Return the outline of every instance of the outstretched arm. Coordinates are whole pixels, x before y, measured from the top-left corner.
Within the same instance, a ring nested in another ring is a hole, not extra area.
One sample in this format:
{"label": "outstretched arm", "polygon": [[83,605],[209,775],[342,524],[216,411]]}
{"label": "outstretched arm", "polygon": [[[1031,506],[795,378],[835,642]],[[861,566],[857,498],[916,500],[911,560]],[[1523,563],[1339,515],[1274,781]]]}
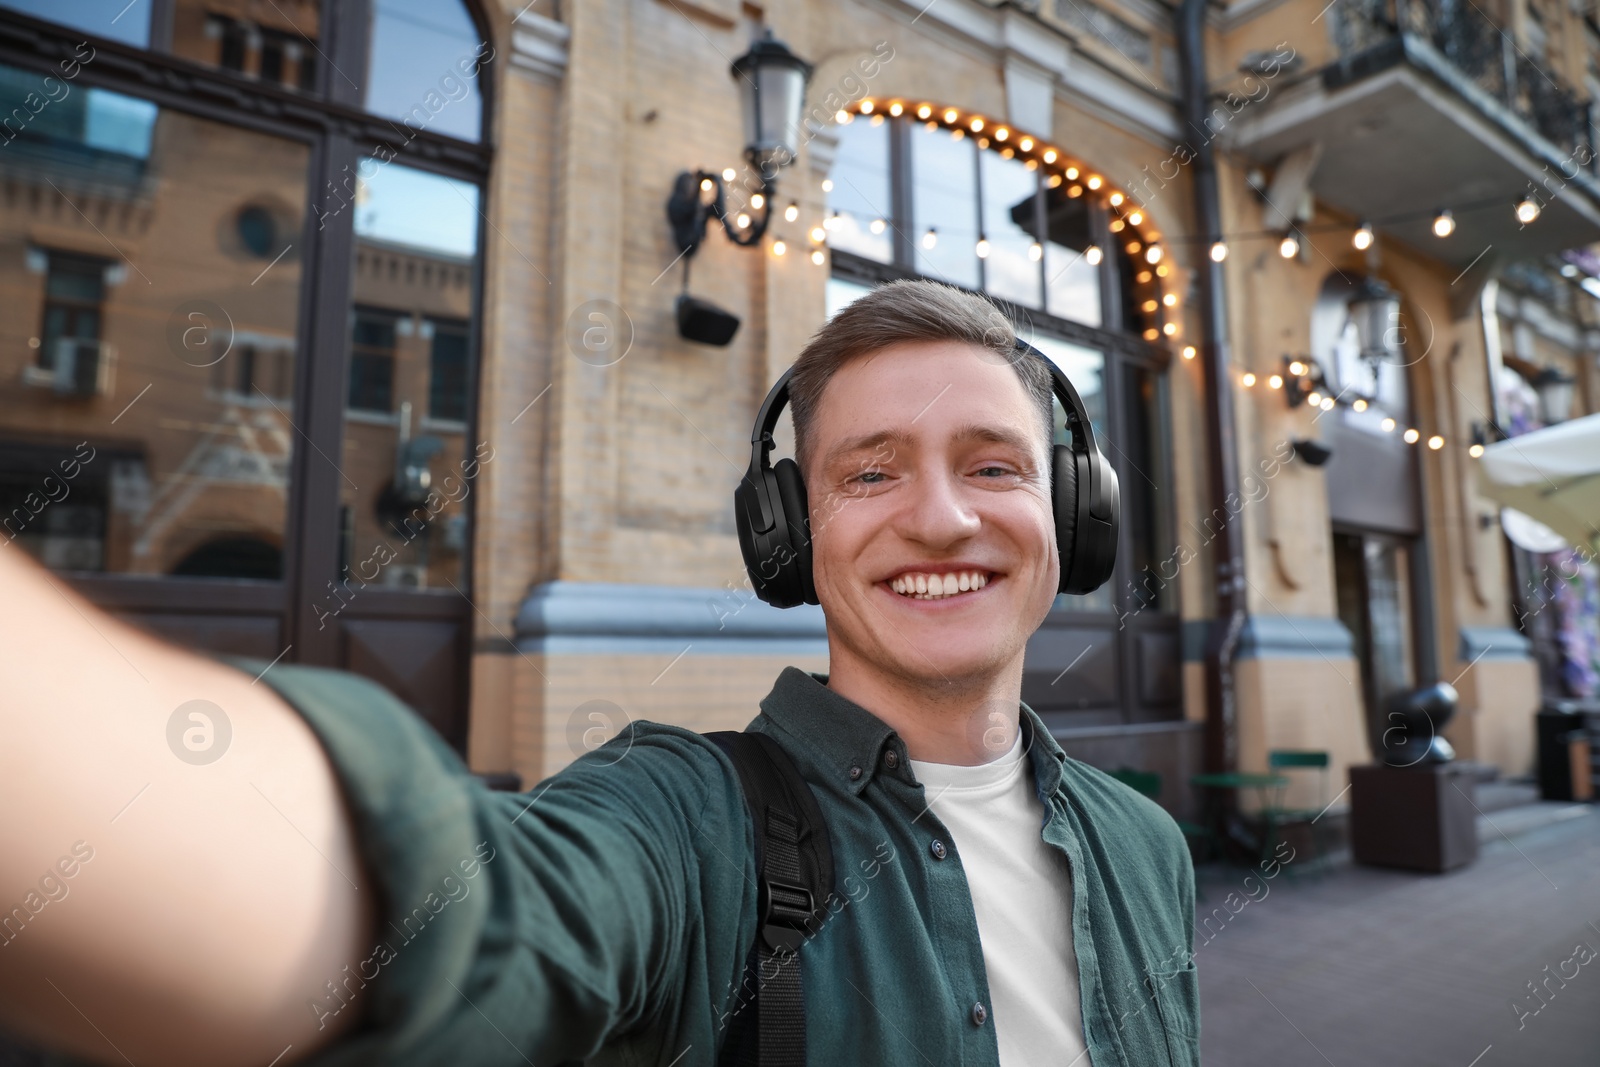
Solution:
{"label": "outstretched arm", "polygon": [[363,868],[334,770],[308,725],[269,686],[225,665],[176,649],[100,612],[13,547],[0,545],[0,875],[0,1025],[30,1040],[101,1062],[230,1065],[293,1063],[350,1027],[357,1011],[320,1019],[307,1009],[307,996],[367,952],[376,915],[372,879]]}

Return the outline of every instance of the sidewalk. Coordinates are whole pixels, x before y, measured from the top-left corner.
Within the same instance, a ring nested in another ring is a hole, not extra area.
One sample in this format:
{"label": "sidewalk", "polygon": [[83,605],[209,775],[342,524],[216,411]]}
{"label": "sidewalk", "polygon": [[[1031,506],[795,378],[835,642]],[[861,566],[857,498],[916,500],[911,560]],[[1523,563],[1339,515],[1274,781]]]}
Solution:
{"label": "sidewalk", "polygon": [[[1305,1064],[1344,1067],[1593,1067],[1600,1064],[1600,959],[1573,953],[1580,943],[1600,953],[1600,806],[1532,803],[1492,813],[1480,821],[1481,854],[1475,864],[1443,876],[1350,866],[1347,857],[1324,872],[1302,871],[1294,882],[1282,873],[1263,888],[1245,869],[1210,866],[1200,876],[1207,897],[1197,905],[1197,924],[1235,891],[1234,908],[1249,892],[1258,898],[1227,919],[1209,941],[1197,930],[1196,957],[1202,992],[1202,1052],[1208,1067],[1280,1067]],[[1538,982],[1542,999],[1535,999],[1530,983]]]}

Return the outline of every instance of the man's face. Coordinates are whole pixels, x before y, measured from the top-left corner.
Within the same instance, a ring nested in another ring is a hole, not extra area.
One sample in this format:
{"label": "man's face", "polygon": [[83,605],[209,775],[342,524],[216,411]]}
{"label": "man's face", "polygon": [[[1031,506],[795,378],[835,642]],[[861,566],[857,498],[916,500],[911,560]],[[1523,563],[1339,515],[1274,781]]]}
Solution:
{"label": "man's face", "polygon": [[1046,445],[1040,412],[1013,368],[993,353],[962,342],[916,342],[897,345],[848,363],[828,380],[813,420],[806,477],[812,526],[815,582],[834,650],[917,686],[976,681],[1015,662],[1051,606],[1059,581]]}

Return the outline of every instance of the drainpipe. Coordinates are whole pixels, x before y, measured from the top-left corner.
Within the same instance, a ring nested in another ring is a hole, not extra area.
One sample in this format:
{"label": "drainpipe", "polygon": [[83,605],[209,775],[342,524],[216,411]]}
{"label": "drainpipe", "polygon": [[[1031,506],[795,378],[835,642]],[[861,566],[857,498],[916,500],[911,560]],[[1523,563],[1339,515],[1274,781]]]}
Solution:
{"label": "drainpipe", "polygon": [[1227,500],[1239,501],[1237,449],[1229,369],[1230,362],[1223,267],[1210,258],[1209,249],[1222,233],[1215,160],[1205,123],[1209,106],[1204,40],[1206,0],[1182,0],[1175,13],[1180,72],[1180,111],[1194,154],[1192,169],[1196,224],[1202,238],[1199,280],[1201,333],[1199,353],[1202,362],[1206,408],[1213,433],[1207,459],[1213,513],[1228,517],[1215,538],[1215,622],[1209,629],[1206,652],[1207,708],[1204,753],[1205,770],[1215,773],[1235,770],[1237,763],[1235,709],[1234,658],[1247,616],[1241,531]]}

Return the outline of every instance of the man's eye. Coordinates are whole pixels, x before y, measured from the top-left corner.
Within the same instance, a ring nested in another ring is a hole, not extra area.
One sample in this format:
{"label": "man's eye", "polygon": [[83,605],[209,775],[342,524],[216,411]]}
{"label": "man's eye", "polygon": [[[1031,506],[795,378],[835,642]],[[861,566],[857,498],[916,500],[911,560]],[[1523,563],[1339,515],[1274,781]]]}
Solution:
{"label": "man's eye", "polygon": [[982,476],[989,477],[1003,477],[1012,473],[1008,468],[1000,466],[989,465],[978,469],[977,473]]}
{"label": "man's eye", "polygon": [[858,475],[855,480],[867,484],[876,484],[885,477],[884,473],[880,471],[865,471]]}

